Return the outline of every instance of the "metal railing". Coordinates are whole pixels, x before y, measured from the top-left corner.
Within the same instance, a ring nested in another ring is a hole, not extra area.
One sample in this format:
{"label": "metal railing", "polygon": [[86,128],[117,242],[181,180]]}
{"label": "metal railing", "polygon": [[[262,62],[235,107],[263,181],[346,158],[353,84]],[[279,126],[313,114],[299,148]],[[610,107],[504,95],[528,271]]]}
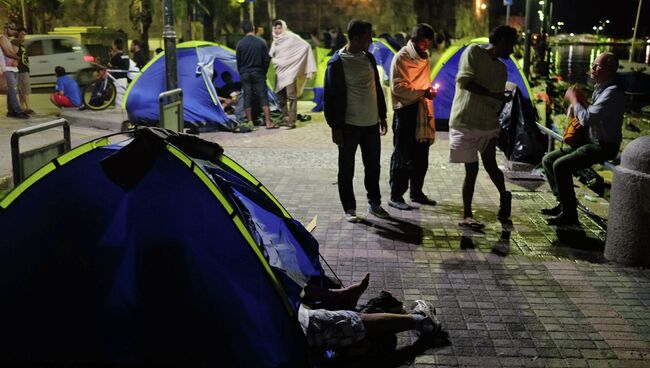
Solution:
{"label": "metal railing", "polygon": [[[71,149],[70,128],[69,123],[63,118],[30,127],[17,130],[11,135],[11,146],[12,160],[13,178],[14,186],[16,186],[28,176],[50,161]],[[63,139],[29,150],[21,152],[19,143],[21,138],[36,133],[54,128],[63,126]]]}

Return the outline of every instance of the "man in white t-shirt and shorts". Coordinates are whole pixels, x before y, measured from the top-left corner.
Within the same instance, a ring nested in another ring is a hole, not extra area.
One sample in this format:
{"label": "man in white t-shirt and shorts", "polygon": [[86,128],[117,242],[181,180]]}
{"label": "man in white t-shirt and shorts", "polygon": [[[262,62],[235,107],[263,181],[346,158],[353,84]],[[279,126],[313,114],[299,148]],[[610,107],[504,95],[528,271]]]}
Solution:
{"label": "man in white t-shirt and shorts", "polygon": [[480,229],[486,226],[472,217],[472,202],[474,189],[479,167],[478,162],[478,153],[480,153],[483,165],[500,194],[500,206],[497,218],[502,221],[510,219],[512,194],[506,190],[504,177],[496,162],[496,143],[499,132],[498,117],[503,104],[512,97],[505,89],[507,78],[507,68],[499,58],[509,58],[517,41],[517,30],[508,26],[499,26],[490,33],[490,44],[485,48],[476,44],[468,46],[462,54],[456,79],[456,90],[451,111],[449,136],[450,144],[450,163],[464,163],[466,173],[463,185],[463,196],[464,214],[460,226],[472,229]]}

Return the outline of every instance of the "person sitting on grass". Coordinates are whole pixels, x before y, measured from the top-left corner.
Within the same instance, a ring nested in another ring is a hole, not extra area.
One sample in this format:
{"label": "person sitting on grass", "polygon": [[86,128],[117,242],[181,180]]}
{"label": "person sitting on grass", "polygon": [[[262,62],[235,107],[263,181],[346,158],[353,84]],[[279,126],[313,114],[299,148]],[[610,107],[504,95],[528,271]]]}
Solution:
{"label": "person sitting on grass", "polygon": [[66,74],[66,70],[61,66],[57,66],[55,69],[55,73],[57,77],[55,91],[55,93],[50,96],[50,101],[56,106],[61,108],[66,107],[70,108],[82,106],[80,89],[77,83],[73,78]]}

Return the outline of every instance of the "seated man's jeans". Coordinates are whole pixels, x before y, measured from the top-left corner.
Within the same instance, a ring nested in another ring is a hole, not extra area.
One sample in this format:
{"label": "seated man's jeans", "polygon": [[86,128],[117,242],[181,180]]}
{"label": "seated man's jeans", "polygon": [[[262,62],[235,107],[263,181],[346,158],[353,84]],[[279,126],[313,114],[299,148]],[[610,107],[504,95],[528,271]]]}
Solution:
{"label": "seated man's jeans", "polygon": [[578,169],[585,168],[615,158],[619,151],[620,143],[609,144],[589,143],[575,149],[565,146],[557,150],[547,153],[542,160],[542,164],[550,186],[554,194],[558,199],[562,207],[562,211],[566,214],[572,215],[576,213],[577,205],[572,176]]}

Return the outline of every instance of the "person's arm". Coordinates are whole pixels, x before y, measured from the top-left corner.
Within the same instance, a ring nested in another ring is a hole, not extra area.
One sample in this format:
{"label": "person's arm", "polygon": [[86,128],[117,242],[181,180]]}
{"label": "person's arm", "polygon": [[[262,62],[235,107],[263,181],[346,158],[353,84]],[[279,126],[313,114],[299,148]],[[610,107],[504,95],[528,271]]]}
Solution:
{"label": "person's arm", "polygon": [[598,121],[601,121],[603,117],[607,112],[609,103],[613,102],[612,93],[612,89],[607,89],[603,91],[593,105],[583,105],[580,100],[580,95],[575,89],[569,88],[566,93],[565,96],[569,101],[573,107],[575,116],[583,126],[589,126]]}
{"label": "person's arm", "polygon": [[411,100],[416,100],[422,97],[430,98],[430,96],[427,89],[418,89],[414,87],[412,82],[409,78],[408,72],[408,68],[403,65],[399,58],[393,63],[392,78],[392,87],[391,85],[392,92],[398,95]]}
{"label": "person's arm", "polygon": [[468,47],[461,55],[461,59],[459,63],[458,71],[456,79],[457,84],[462,88],[470,92],[478,95],[490,97],[502,101],[506,101],[508,98],[505,91],[497,92],[492,92],[475,81],[475,75],[477,67],[478,67],[476,53],[484,51],[478,49],[478,45],[473,47]]}
{"label": "person's arm", "polygon": [[8,41],[8,39],[3,37],[1,43],[0,41],[0,46],[2,49],[3,54],[7,57],[17,60],[19,60],[19,58],[17,54],[14,50],[13,48]]}

